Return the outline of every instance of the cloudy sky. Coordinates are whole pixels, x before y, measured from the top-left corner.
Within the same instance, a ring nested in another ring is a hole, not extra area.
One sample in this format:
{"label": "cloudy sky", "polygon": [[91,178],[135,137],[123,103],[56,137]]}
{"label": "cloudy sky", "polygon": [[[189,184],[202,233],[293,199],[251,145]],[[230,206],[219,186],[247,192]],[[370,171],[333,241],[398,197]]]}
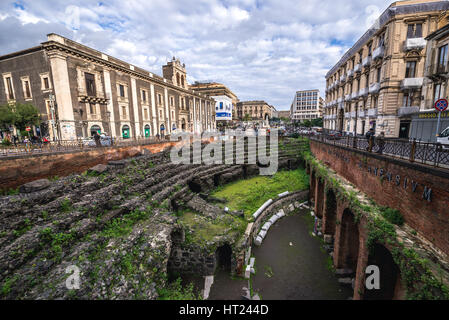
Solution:
{"label": "cloudy sky", "polygon": [[162,65],[175,56],[186,64],[189,83],[199,80],[211,80],[223,83],[236,93],[240,100],[264,100],[282,110],[289,109],[296,90],[319,88],[324,96],[325,74],[388,6],[391,1],[383,0],[237,0],[112,0],[106,1],[82,0],[78,1],[64,0],[28,0],[14,1],[0,0],[0,55],[34,46],[46,40],[46,33],[57,33],[160,75]]}

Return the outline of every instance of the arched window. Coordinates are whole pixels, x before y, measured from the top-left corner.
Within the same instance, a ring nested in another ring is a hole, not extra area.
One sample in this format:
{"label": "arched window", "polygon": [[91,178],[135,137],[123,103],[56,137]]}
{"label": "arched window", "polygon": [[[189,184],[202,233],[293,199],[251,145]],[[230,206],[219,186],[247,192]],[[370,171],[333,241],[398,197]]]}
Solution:
{"label": "arched window", "polygon": [[150,133],[151,133],[150,127],[149,125],[145,125],[144,130],[145,137],[150,137]]}
{"label": "arched window", "polygon": [[177,83],[178,87],[180,84],[180,76],[178,72],[176,76]]}
{"label": "arched window", "polygon": [[181,78],[181,86],[184,87],[184,82],[185,84],[184,79],[184,75],[182,75]]}
{"label": "arched window", "polygon": [[128,125],[124,125],[122,128],[122,136],[125,140],[126,139],[130,138],[130,127]]}
{"label": "arched window", "polygon": [[90,135],[93,136],[96,131],[99,134],[101,134],[101,128],[97,125],[93,125],[90,130]]}

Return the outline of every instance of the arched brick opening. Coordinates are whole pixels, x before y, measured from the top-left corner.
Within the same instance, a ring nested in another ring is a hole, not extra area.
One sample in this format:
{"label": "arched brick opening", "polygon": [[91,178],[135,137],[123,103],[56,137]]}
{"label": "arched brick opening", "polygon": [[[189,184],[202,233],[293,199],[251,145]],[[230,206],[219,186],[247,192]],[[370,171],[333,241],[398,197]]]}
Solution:
{"label": "arched brick opening", "polygon": [[317,186],[317,191],[315,203],[315,209],[317,217],[321,219],[323,218],[324,200],[324,184],[320,178],[318,178],[316,182]]}
{"label": "arched brick opening", "polygon": [[232,249],[229,244],[224,244],[224,245],[218,248],[216,252],[217,269],[218,268],[222,268],[223,270],[227,272],[231,272],[232,262]]}
{"label": "arched brick opening", "polygon": [[359,250],[359,233],[358,226],[355,221],[355,217],[349,208],[344,210],[342,217],[340,234],[339,243],[339,252],[338,263],[337,267],[340,268],[351,269],[354,273],[357,269],[357,265]]}
{"label": "arched brick opening", "polygon": [[336,230],[337,203],[335,194],[333,190],[332,189],[328,189],[326,193],[326,199],[324,205],[324,212],[323,216],[324,216],[323,230],[324,234],[330,235],[334,235]]}
{"label": "arched brick opening", "polygon": [[380,289],[375,289],[369,290],[365,287],[365,292],[363,298],[366,300],[386,300],[403,299],[405,295],[405,291],[402,285],[400,270],[394,261],[390,251],[384,246],[380,244],[375,244],[374,248],[371,251],[368,258],[368,266],[374,265],[378,267],[380,272]]}

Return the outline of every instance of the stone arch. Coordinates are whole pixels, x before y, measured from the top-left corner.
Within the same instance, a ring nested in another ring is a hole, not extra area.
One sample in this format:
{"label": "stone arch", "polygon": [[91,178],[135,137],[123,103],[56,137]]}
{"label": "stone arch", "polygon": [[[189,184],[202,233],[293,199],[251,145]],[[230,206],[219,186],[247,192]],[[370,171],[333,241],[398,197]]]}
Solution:
{"label": "stone arch", "polygon": [[402,285],[400,270],[394,261],[390,251],[383,245],[376,243],[369,254],[367,266],[373,265],[379,267],[380,275],[380,288],[378,289],[368,290],[366,287],[363,297],[366,300],[388,300],[405,299],[405,291]]}
{"label": "stone arch", "polygon": [[355,216],[349,208],[348,208],[343,211],[340,227],[340,234],[338,244],[339,245],[338,254],[337,267],[341,268],[349,269],[356,273],[359,251],[359,231],[358,226],[355,220]]}
{"label": "stone arch", "polygon": [[329,235],[334,235],[336,230],[337,205],[337,202],[335,193],[332,189],[328,189],[326,193],[324,206],[323,217],[324,218],[323,225],[323,233]]}
{"label": "stone arch", "polygon": [[218,268],[222,268],[223,270],[227,272],[231,272],[232,268],[232,249],[230,245],[226,243],[220,247],[216,250],[216,259],[217,263],[216,267]]}
{"label": "stone arch", "polygon": [[98,125],[92,125],[90,129],[90,135],[93,136],[96,131],[99,134],[101,134],[102,130],[100,126]]}

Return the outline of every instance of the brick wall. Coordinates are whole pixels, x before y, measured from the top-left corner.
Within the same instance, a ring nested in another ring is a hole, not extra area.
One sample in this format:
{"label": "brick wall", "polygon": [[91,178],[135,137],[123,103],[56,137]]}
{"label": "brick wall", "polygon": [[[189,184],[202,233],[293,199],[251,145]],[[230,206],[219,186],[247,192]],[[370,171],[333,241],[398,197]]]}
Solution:
{"label": "brick wall", "polygon": [[315,141],[311,141],[311,150],[315,157],[320,160],[373,199],[380,205],[398,209],[404,217],[406,223],[444,252],[449,254],[449,172],[447,171],[417,164],[338,146],[329,145]]}
{"label": "brick wall", "polygon": [[98,164],[106,164],[110,161],[123,159],[139,155],[145,150],[155,153],[160,152],[176,144],[176,142],[166,142],[162,143],[136,146],[105,148],[94,149],[83,151],[37,155],[22,156],[0,160],[0,190],[6,190],[11,188],[15,188],[25,183],[39,179],[57,176],[66,176],[75,173],[81,173],[90,168]]}

